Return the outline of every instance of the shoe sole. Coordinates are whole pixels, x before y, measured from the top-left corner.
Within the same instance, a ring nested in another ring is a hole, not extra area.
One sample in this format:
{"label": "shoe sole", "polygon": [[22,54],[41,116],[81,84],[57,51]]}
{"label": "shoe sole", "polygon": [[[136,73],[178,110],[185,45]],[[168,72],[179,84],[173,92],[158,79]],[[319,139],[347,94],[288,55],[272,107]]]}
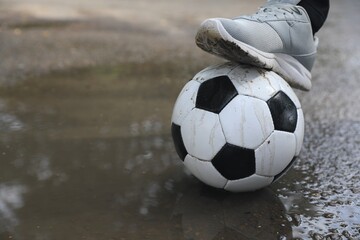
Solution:
{"label": "shoe sole", "polygon": [[225,29],[219,20],[215,19],[209,19],[202,23],[195,38],[197,46],[205,51],[231,61],[247,64],[276,72],[282,77],[293,87],[301,90],[308,91],[311,89],[311,73],[297,60],[293,57],[287,54],[264,52],[240,41],[232,37]]}

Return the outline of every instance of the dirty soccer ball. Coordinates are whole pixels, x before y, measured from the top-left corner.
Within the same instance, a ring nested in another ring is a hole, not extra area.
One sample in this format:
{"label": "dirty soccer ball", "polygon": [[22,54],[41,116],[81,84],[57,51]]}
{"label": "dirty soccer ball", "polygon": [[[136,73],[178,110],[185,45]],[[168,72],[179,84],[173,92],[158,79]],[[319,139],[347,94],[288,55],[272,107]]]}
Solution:
{"label": "dirty soccer ball", "polygon": [[302,145],[304,132],[304,118],[299,100],[289,85],[279,76],[274,72],[229,62],[205,68],[184,86],[175,104],[172,117],[172,135],[177,153],[191,173],[204,183],[214,187],[236,192],[257,190],[266,186],[277,180],[281,176],[291,167],[299,153]]}

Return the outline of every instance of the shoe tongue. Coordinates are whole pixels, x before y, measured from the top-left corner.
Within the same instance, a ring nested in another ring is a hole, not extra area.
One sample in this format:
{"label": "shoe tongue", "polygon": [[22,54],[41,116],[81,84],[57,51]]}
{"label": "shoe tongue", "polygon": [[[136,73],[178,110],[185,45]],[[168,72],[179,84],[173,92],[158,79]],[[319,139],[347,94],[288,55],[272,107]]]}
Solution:
{"label": "shoe tongue", "polygon": [[299,0],[268,0],[266,4],[264,6],[272,5],[285,4],[296,5],[301,1]]}
{"label": "shoe tongue", "polygon": [[275,7],[273,8],[278,7],[280,8],[281,6],[282,8],[286,7],[284,8],[288,7],[295,6],[295,4],[287,3],[283,3],[276,1],[271,1],[264,4],[264,5],[260,7],[260,9],[272,7],[270,8]]}
{"label": "shoe tongue", "polygon": [[[264,5],[260,7],[256,13],[252,15],[245,15],[234,18],[233,20],[240,19],[255,19],[259,20],[264,16],[273,16],[276,18],[277,14],[286,12],[290,13],[295,12],[301,15],[302,15],[299,11],[297,6],[294,5],[289,3],[283,3],[275,2],[269,1],[271,2],[268,2]],[[271,18],[267,18],[268,20]]]}
{"label": "shoe tongue", "polygon": [[282,12],[294,13],[292,12],[302,15],[299,9],[301,7],[293,5],[294,4],[284,3],[275,3],[269,2],[263,6],[258,10],[258,15],[259,13],[261,14],[274,12],[275,13],[284,13]]}

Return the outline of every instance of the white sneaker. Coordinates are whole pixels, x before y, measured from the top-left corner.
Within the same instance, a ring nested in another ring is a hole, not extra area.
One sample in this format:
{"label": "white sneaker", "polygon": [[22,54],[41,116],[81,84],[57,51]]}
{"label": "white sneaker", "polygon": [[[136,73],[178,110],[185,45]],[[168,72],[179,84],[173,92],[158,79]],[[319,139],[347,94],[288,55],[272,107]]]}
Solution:
{"label": "white sneaker", "polygon": [[316,51],[318,43],[318,39],[313,37],[310,20],[307,13],[304,8],[290,4],[282,3],[275,4],[271,3],[259,9],[257,13],[247,16],[241,16],[235,19],[215,18],[205,20],[201,25],[196,36],[196,44],[202,49],[208,52],[232,61],[248,64],[267,69],[272,70],[282,76],[292,87],[307,91],[311,89],[311,72],[316,56]]}

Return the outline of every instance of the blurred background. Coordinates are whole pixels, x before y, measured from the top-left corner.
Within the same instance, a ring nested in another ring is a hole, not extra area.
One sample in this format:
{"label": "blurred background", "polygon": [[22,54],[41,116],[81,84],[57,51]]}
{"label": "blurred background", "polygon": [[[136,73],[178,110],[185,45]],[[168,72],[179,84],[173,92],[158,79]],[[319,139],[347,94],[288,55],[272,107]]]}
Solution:
{"label": "blurred background", "polygon": [[360,239],[360,141],[359,78],[360,74],[359,21],[360,2],[356,0],[332,0],[329,19],[319,33],[320,42],[318,59],[313,72],[313,88],[310,93],[297,92],[303,107],[306,121],[305,141],[302,152],[294,168],[281,180],[267,189],[247,194],[231,194],[206,187],[187,172],[175,152],[170,135],[170,120],[173,104],[183,85],[204,67],[224,61],[204,53],[194,45],[194,36],[200,23],[208,17],[231,17],[254,12],[265,1],[211,0],[146,1],[142,0],[0,0],[0,239],[44,240],[49,239],[297,239]]}
{"label": "blurred background", "polygon": [[1,82],[8,82],[14,79],[27,78],[31,75],[37,75],[47,73],[51,71],[88,67],[100,65],[113,65],[125,62],[130,63],[149,63],[162,65],[163,62],[174,62],[177,66],[180,73],[185,67],[182,59],[191,60],[200,56],[206,61],[207,56],[197,49],[194,43],[194,35],[199,24],[207,17],[221,15],[233,15],[246,12],[253,12],[263,1],[229,1],[222,7],[215,1],[188,1],[184,0],[174,1],[157,0],[151,2],[143,0],[129,1],[104,0],[106,1],[89,0],[62,1],[56,0],[2,0],[0,4],[1,32],[1,54],[3,60],[0,65],[1,77]]}

